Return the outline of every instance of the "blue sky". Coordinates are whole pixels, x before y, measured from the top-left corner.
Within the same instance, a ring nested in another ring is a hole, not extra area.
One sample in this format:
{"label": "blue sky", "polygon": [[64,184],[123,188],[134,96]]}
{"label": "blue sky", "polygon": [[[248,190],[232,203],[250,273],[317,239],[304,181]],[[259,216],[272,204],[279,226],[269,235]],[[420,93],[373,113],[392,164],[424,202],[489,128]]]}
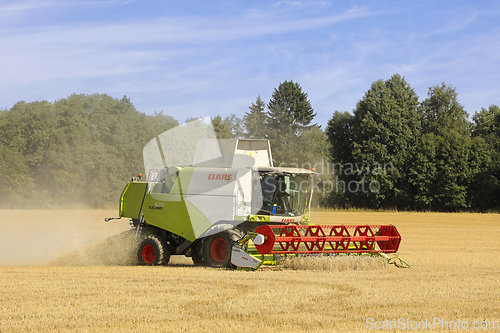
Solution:
{"label": "blue sky", "polygon": [[182,122],[189,117],[237,114],[241,118],[259,94],[266,103],[277,86],[287,79],[299,83],[308,96],[317,115],[315,121],[324,128],[334,111],[352,111],[374,80],[390,78],[395,73],[402,74],[422,99],[426,98],[429,87],[445,82],[456,87],[460,101],[471,115],[482,107],[500,103],[500,2],[494,1],[233,1],[88,0],[0,0],[0,109],[10,108],[18,101],[56,100],[77,93],[106,93],[118,99],[127,94],[138,111],[150,114],[160,110]]}

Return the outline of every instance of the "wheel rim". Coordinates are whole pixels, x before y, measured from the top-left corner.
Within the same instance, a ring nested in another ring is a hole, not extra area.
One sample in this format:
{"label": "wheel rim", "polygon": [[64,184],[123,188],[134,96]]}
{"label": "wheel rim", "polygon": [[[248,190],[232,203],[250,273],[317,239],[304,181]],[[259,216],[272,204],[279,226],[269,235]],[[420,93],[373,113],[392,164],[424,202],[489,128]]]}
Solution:
{"label": "wheel rim", "polygon": [[151,264],[155,260],[156,254],[156,252],[153,246],[149,244],[148,244],[144,246],[142,250],[142,258],[147,264]]}
{"label": "wheel rim", "polygon": [[215,261],[219,263],[223,262],[227,257],[228,255],[228,248],[227,244],[225,240],[221,238],[217,238],[212,242],[211,247],[211,255],[214,260]]}

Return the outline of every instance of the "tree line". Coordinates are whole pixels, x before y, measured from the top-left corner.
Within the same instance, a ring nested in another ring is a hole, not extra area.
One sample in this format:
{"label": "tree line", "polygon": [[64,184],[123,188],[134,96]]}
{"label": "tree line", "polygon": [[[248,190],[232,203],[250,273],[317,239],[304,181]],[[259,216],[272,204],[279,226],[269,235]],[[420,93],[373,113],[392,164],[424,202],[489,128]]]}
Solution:
{"label": "tree line", "polygon": [[[448,211],[468,210],[473,211],[499,210],[500,204],[500,109],[495,105],[477,111],[470,121],[454,87],[443,84],[430,87],[427,97],[422,102],[404,78],[396,74],[389,79],[374,82],[352,112],[334,111],[324,132],[314,121],[316,115],[307,94],[297,82],[285,81],[278,86],[267,103],[258,96],[241,118],[233,114],[227,117],[213,116],[212,122],[217,138],[253,138],[270,140],[275,166],[315,168],[317,176],[315,203],[324,207]],[[149,115],[138,112],[126,96],[119,100],[104,94],[75,95],[53,102],[18,103],[8,110],[0,111],[0,206],[7,207],[40,208],[55,206],[80,205],[90,207],[105,207],[116,203],[125,183],[139,171],[143,172],[142,149],[154,136],[178,125],[178,121],[162,112]]]}
{"label": "tree line", "polygon": [[[458,211],[467,210],[478,211],[497,210],[500,206],[500,162],[499,158],[500,132],[500,109],[495,105],[480,109],[469,122],[466,110],[459,102],[456,88],[443,83],[429,88],[427,98],[420,102],[415,92],[401,75],[393,75],[390,79],[375,81],[357,104],[353,112],[335,112],[329,122],[326,132],[330,145],[330,159],[336,163],[328,183],[333,188],[328,199],[328,205],[379,208],[393,208],[405,210]],[[366,185],[362,190],[360,184]]]}
{"label": "tree line", "polygon": [[5,207],[39,208],[73,206],[94,207],[104,207],[117,202],[124,186],[129,179],[143,169],[142,150],[144,146],[156,133],[160,133],[178,125],[176,120],[162,113],[147,115],[136,111],[129,99],[125,97],[120,100],[114,99],[105,94],[85,95],[75,94],[52,103],[46,101],[29,103],[19,102],[10,109],[0,112],[0,206]]}

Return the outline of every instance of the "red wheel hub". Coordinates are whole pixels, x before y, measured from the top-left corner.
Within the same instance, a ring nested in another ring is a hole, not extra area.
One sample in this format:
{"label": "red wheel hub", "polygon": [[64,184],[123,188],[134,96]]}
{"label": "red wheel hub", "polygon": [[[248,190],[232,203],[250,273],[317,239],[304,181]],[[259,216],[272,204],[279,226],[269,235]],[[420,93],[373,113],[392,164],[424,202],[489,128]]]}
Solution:
{"label": "red wheel hub", "polygon": [[211,247],[211,255],[214,260],[215,261],[219,263],[223,262],[228,256],[228,246],[226,242],[223,238],[217,238],[212,242]]}
{"label": "red wheel hub", "polygon": [[148,244],[144,246],[142,250],[142,258],[147,264],[151,264],[155,260],[156,254],[155,248],[152,245]]}

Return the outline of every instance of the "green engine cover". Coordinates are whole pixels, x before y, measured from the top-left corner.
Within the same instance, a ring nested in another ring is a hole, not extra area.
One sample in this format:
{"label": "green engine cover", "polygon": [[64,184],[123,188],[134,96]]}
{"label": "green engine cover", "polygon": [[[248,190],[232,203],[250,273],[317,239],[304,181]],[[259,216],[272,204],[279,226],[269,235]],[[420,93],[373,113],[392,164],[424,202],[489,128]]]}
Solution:
{"label": "green engine cover", "polygon": [[186,199],[186,195],[191,179],[193,168],[171,169],[179,171],[173,179],[173,181],[169,186],[169,193],[156,193],[162,188],[158,184],[148,193],[148,182],[129,182],[122,193],[120,201],[120,217],[126,217],[134,219],[139,219],[142,211],[144,216],[146,223],[168,231],[174,234],[182,237],[192,242],[212,225],[205,215],[194,205]]}
{"label": "green engine cover", "polygon": [[188,240],[193,242],[200,234],[209,228],[211,224],[205,216],[193,205],[189,201],[185,200],[184,195],[172,194],[151,194],[147,193],[145,197],[144,204],[142,210],[147,223],[171,232]]}
{"label": "green engine cover", "polygon": [[139,219],[141,210],[146,192],[148,183],[144,182],[129,182],[125,187],[121,195],[120,200],[120,206],[119,217],[126,217],[134,219]]}

